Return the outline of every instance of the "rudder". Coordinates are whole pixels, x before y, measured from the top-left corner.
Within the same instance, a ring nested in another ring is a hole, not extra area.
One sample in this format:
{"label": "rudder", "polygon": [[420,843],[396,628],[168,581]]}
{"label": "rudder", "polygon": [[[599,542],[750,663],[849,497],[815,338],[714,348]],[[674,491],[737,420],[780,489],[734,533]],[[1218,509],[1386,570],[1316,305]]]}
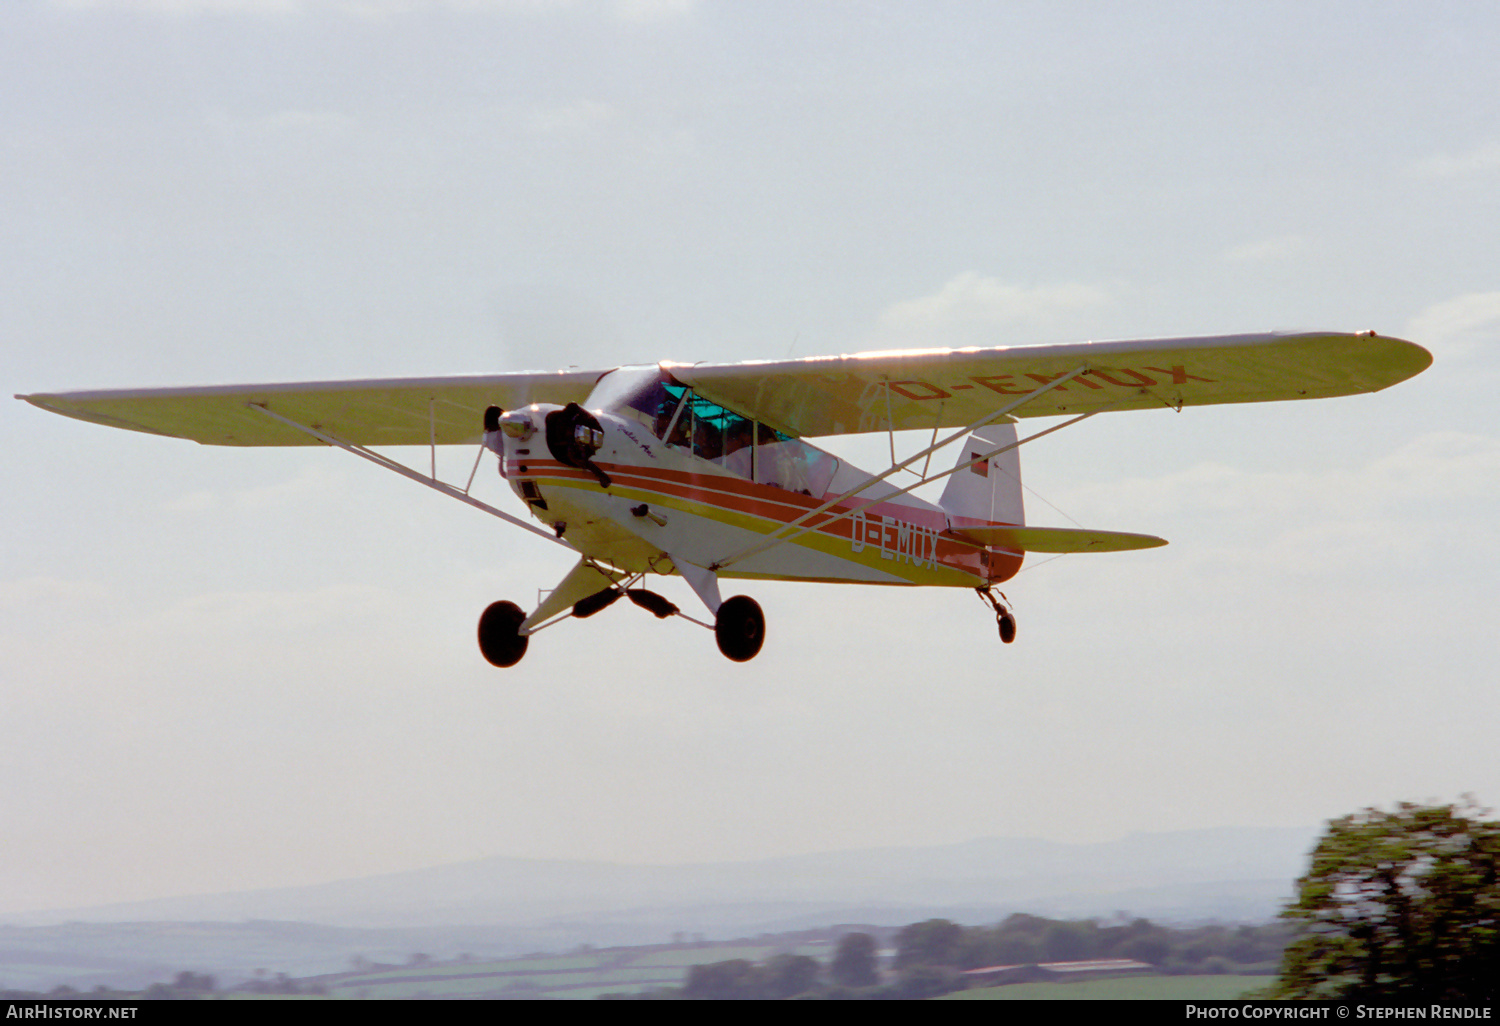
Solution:
{"label": "rudder", "polygon": [[939,503],[951,518],[1017,525],[1025,524],[1017,431],[1013,422],[986,426],[974,431],[965,441],[957,462],[959,466],[1007,444],[1012,447],[986,460],[951,474]]}

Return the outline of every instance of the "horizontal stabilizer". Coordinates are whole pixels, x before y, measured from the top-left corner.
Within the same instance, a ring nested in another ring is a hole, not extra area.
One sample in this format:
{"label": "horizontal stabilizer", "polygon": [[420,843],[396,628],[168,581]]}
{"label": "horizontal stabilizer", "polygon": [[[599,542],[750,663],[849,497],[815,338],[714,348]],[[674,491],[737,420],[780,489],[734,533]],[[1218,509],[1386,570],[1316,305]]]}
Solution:
{"label": "horizontal stabilizer", "polygon": [[1015,551],[1057,553],[1110,552],[1159,547],[1167,544],[1166,540],[1150,535],[1111,531],[1023,526],[996,526],[992,527],[966,527],[952,531],[958,538],[978,544]]}

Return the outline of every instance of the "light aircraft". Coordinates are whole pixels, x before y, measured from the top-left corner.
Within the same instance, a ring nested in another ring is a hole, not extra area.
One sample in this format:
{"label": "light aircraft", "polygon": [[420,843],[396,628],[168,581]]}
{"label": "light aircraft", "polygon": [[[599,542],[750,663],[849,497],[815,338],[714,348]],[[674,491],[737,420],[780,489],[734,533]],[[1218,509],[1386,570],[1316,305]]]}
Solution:
{"label": "light aircraft", "polygon": [[[533,610],[502,600],[485,609],[477,627],[480,651],[493,666],[512,667],[525,655],[531,635],[564,619],[591,617],[623,596],[661,618],[677,615],[714,630],[720,651],[732,661],[750,661],[761,649],[766,627],[760,604],[743,594],[721,600],[720,579],[763,579],[974,588],[993,610],[1003,642],[1015,640],[1016,618],[997,586],[1017,574],[1027,553],[1108,552],[1164,545],[1151,535],[1027,525],[1020,481],[1019,446],[1103,412],[1338,396],[1380,390],[1425,370],[1432,356],[1419,345],[1367,331],[1254,334],[1016,347],[878,352],[766,362],[676,364],[433,378],[75,392],[16,396],[42,408],[93,423],[229,446],[330,444],[577,551],[581,559]],[[891,434],[891,467],[868,475],[804,439],[871,431]],[[498,457],[499,471],[544,530],[469,494],[484,453]],[[712,623],[686,615],[667,598],[640,585],[650,575],[681,575],[709,611]],[[436,445],[477,444],[476,462],[464,487],[437,480]],[[412,470],[371,447],[431,446],[431,473]],[[900,462],[895,458],[895,431],[931,431],[931,443]],[[930,474],[932,453],[963,438],[954,467]],[[1016,419],[1047,416],[1068,418],[1022,440]],[[917,486],[947,478],[936,505],[910,494]],[[921,462],[917,483],[899,487],[887,480]]]}

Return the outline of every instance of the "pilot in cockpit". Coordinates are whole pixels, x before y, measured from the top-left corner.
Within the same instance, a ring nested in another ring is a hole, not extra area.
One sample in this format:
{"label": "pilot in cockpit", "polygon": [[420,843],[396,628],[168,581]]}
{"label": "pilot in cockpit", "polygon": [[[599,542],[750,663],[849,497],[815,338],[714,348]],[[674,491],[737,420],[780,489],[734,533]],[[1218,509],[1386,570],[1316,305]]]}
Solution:
{"label": "pilot in cockpit", "polygon": [[753,451],[752,444],[753,432],[752,421],[738,417],[731,422],[728,432],[722,464],[727,469],[746,478],[752,477],[753,463]]}
{"label": "pilot in cockpit", "polygon": [[693,451],[695,455],[708,460],[718,460],[722,454],[722,440],[719,430],[710,420],[696,417],[695,422]]}
{"label": "pilot in cockpit", "polygon": [[690,436],[691,414],[687,411],[683,411],[682,415],[678,416],[671,428],[670,434],[665,440],[665,445],[686,448],[690,448]]}

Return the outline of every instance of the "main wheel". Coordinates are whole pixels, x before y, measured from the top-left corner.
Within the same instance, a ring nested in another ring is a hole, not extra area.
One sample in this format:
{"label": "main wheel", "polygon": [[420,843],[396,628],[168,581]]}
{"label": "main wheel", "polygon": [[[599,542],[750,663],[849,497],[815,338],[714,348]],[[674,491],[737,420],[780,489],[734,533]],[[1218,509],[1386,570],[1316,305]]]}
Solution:
{"label": "main wheel", "polygon": [[478,627],[478,639],[480,650],[488,662],[497,667],[511,667],[519,662],[527,650],[530,637],[520,635],[517,630],[526,617],[525,613],[513,602],[501,601],[489,605],[481,616]]}
{"label": "main wheel", "polygon": [[761,608],[756,601],[746,596],[734,596],[722,603],[717,613],[715,625],[716,641],[721,652],[730,659],[737,662],[745,662],[755,657],[761,649],[765,634],[765,622]]}

